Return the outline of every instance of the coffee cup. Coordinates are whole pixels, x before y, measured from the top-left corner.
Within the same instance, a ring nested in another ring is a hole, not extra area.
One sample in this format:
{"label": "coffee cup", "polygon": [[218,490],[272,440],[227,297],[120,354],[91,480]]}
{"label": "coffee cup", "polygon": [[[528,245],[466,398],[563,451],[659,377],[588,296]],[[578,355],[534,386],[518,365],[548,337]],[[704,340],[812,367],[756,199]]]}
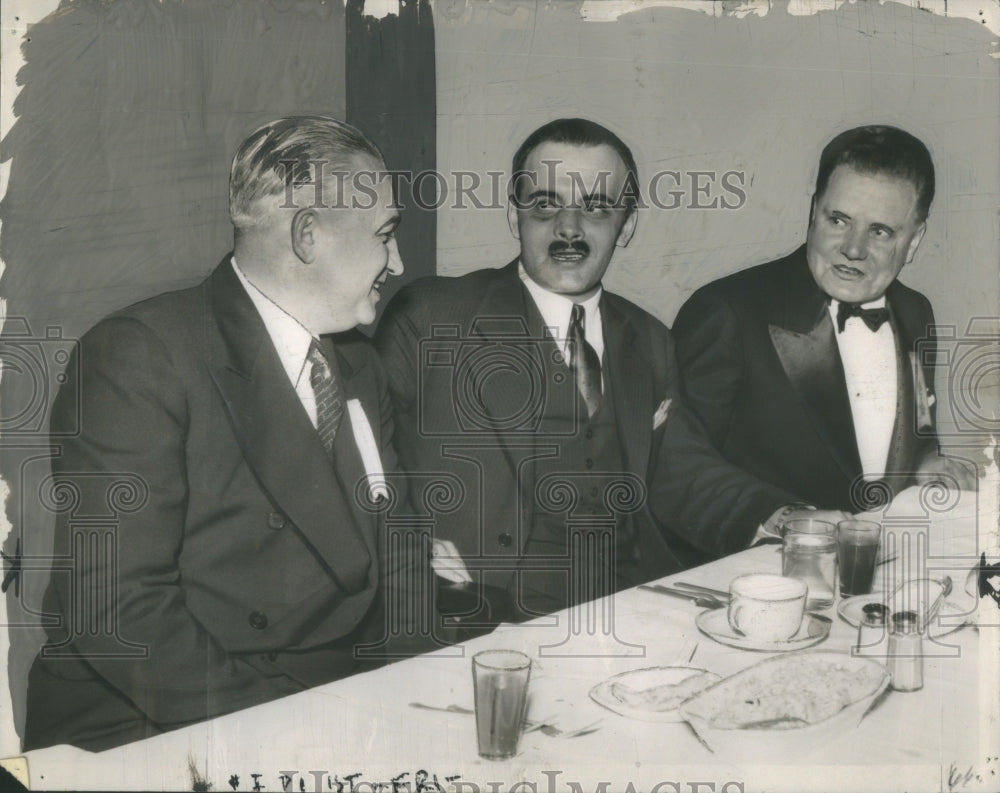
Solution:
{"label": "coffee cup", "polygon": [[734,579],[730,585],[730,601],[727,614],[729,623],[733,630],[745,637],[761,641],[773,642],[786,641],[796,634],[800,628],[805,609],[807,590],[807,584],[802,580],[771,574],[747,574]]}

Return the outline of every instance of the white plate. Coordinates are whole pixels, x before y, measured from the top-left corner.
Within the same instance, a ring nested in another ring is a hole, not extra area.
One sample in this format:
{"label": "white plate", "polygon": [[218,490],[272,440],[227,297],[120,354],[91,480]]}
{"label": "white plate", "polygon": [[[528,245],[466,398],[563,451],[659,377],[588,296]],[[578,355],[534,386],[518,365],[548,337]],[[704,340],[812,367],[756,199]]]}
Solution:
{"label": "white plate", "polygon": [[[928,635],[932,638],[944,636],[957,630],[965,625],[967,620],[976,616],[950,600],[945,600],[941,605],[938,615],[928,627]],[[857,629],[863,620],[863,607],[871,603],[884,604],[884,599],[873,594],[848,597],[838,603],[837,612],[841,619]],[[965,616],[965,620],[959,618]]]}
{"label": "white plate", "polygon": [[728,646],[749,650],[765,652],[785,652],[810,647],[826,639],[830,630],[831,622],[828,618],[808,613],[804,615],[799,631],[787,641],[765,641],[744,636],[738,633],[729,625],[726,609],[712,609],[700,613],[696,618],[696,625],[704,633],[716,641]]}
{"label": "white plate", "polygon": [[599,704],[617,714],[642,721],[665,723],[684,721],[677,711],[680,701],[668,709],[660,709],[654,704],[630,704],[628,696],[623,696],[628,689],[637,694],[659,686],[675,685],[696,675],[705,675],[705,687],[721,679],[718,675],[699,668],[673,666],[675,667],[652,667],[633,670],[616,675],[593,687],[590,692],[590,697]]}
{"label": "white plate", "polygon": [[[769,658],[717,683],[686,701],[679,707],[679,713],[692,727],[708,748],[727,760],[740,759],[792,762],[788,758],[804,757],[838,739],[856,726],[888,685],[889,677],[882,665],[872,660],[853,657],[840,653],[817,651]],[[800,726],[777,725],[730,728],[715,726],[712,715],[720,691],[735,692],[742,698],[755,696],[760,693],[754,682],[764,670],[771,669],[777,678],[786,677],[796,669],[807,669],[817,663],[833,663],[870,681],[864,690],[858,692],[858,698],[830,717],[816,723]]]}

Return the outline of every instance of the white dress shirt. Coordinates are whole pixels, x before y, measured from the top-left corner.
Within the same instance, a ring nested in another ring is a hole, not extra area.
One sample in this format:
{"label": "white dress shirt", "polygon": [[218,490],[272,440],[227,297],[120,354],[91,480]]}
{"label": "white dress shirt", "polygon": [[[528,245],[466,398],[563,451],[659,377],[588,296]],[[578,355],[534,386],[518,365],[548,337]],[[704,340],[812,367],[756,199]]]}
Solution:
{"label": "white dress shirt", "polygon": [[[848,317],[843,332],[836,332],[839,301],[831,300],[829,309],[844,370],[855,432],[863,472],[865,479],[877,479],[884,475],[897,411],[897,366],[895,340],[891,324],[887,321],[874,333],[860,317]],[[885,306],[884,296],[878,300],[863,304],[862,308],[880,308]]]}
{"label": "white dress shirt", "polygon": [[316,399],[310,380],[310,371],[311,367],[307,366],[307,357],[310,345],[314,337],[302,324],[265,295],[247,279],[233,256],[232,261],[233,269],[259,314],[286,373],[313,426],[317,427]]}
{"label": "white dress shirt", "polygon": [[[519,275],[541,314],[547,331],[552,336],[568,364],[569,359],[568,348],[569,344],[568,333],[571,312],[575,301],[568,297],[548,291],[531,279],[519,261],[518,268]],[[595,294],[581,303],[585,313],[584,326],[585,338],[595,351],[599,360],[603,360],[604,345],[602,321],[599,306],[602,287]],[[604,368],[602,365],[602,385],[604,381]]]}

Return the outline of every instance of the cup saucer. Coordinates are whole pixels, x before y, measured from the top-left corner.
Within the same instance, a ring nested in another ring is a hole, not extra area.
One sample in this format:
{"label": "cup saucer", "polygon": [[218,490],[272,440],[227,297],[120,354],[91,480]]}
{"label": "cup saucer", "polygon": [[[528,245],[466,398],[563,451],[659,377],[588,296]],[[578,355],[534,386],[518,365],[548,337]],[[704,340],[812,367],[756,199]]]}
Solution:
{"label": "cup saucer", "polygon": [[726,609],[713,609],[701,612],[696,618],[696,625],[703,633],[719,643],[736,648],[764,652],[784,652],[806,648],[822,642],[828,636],[831,626],[831,620],[825,617],[807,612],[804,616],[798,632],[788,640],[780,641],[772,641],[756,639],[739,634],[729,624]]}

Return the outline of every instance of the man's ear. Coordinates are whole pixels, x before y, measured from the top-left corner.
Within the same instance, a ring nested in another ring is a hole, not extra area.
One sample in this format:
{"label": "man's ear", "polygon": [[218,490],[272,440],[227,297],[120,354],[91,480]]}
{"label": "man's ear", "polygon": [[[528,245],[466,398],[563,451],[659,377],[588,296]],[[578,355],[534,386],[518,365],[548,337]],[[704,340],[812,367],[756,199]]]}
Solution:
{"label": "man's ear", "polygon": [[809,227],[811,227],[813,222],[816,205],[816,196],[814,192],[810,202],[809,218],[808,223]]}
{"label": "man's ear", "polygon": [[293,217],[290,225],[291,243],[293,251],[298,258],[305,264],[310,264],[314,261],[316,254],[316,243],[315,236],[317,224],[316,210],[311,209],[300,209]]}
{"label": "man's ear", "polygon": [[520,240],[519,230],[518,226],[517,209],[515,205],[516,199],[512,196],[508,196],[507,218],[509,227],[511,232],[515,239]]}
{"label": "man's ear", "polygon": [[635,231],[638,218],[638,209],[633,209],[629,214],[624,223],[616,240],[616,247],[627,247]]}
{"label": "man's ear", "polygon": [[926,220],[920,224],[920,226],[910,241],[906,256],[905,263],[909,264],[912,260],[926,230]]}

